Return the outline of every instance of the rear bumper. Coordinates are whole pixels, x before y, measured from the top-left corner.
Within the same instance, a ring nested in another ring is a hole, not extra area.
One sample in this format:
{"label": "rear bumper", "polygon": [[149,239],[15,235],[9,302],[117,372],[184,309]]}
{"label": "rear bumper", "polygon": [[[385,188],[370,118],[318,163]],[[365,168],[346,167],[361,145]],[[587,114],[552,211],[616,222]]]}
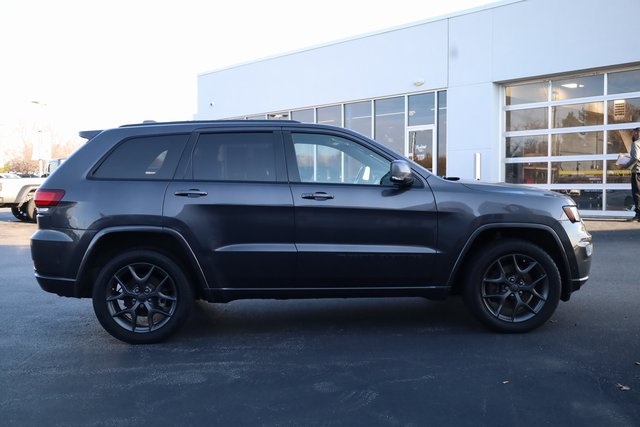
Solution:
{"label": "rear bumper", "polygon": [[57,278],[41,276],[36,271],[35,276],[40,286],[44,291],[56,294],[60,296],[67,297],[78,297],[75,290],[75,280],[71,279],[61,278]]}

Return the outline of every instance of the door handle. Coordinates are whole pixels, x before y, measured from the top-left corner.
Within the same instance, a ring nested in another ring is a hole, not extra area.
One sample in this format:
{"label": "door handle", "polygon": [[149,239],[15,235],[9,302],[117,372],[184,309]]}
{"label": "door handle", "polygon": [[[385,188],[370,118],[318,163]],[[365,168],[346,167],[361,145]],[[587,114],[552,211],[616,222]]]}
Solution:
{"label": "door handle", "polygon": [[208,194],[206,191],[201,191],[197,189],[190,189],[188,190],[179,190],[174,193],[174,195],[178,196],[194,198],[205,196]]}
{"label": "door handle", "polygon": [[310,199],[322,201],[335,198],[334,197],[334,196],[330,194],[323,192],[317,192],[313,193],[302,193],[301,197],[304,199]]}

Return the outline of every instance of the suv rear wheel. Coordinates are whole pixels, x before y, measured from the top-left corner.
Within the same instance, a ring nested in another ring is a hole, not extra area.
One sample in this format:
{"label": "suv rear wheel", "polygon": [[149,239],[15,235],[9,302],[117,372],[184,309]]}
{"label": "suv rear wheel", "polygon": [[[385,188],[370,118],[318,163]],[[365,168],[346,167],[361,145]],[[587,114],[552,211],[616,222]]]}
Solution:
{"label": "suv rear wheel", "polygon": [[482,323],[491,328],[503,332],[525,332],[536,328],[548,320],[554,312],[559,302],[561,287],[561,279],[557,266],[549,255],[539,247],[526,241],[510,239],[495,242],[478,253],[470,268],[464,293],[464,300],[469,309]]}
{"label": "suv rear wheel", "polygon": [[104,329],[117,339],[134,344],[144,344],[162,341],[175,332],[187,318],[194,301],[193,292],[185,275],[177,263],[165,255],[152,250],[136,249],[118,256],[107,263],[100,271],[93,290],[93,305],[96,316]]}

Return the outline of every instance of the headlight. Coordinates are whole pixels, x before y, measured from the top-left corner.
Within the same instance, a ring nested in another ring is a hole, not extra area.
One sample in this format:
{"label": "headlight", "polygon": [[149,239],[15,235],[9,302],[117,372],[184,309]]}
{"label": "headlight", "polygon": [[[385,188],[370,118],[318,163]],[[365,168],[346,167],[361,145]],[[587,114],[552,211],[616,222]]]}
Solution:
{"label": "headlight", "polygon": [[580,216],[577,206],[573,205],[569,206],[563,206],[563,210],[569,220],[573,223],[580,222],[581,219]]}

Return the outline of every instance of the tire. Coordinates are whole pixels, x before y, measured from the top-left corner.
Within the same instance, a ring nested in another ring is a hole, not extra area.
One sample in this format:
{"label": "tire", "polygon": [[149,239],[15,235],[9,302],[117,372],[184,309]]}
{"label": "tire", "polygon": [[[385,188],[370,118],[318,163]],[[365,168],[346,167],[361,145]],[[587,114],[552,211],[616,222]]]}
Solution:
{"label": "tire", "polygon": [[477,257],[469,268],[463,296],[466,305],[479,321],[489,328],[502,332],[528,332],[544,324],[553,314],[559,302],[561,290],[561,279],[557,266],[551,257],[539,247],[526,241],[509,239],[495,242],[476,253]]}
{"label": "tire", "polygon": [[26,214],[20,209],[22,208],[15,207],[11,207],[11,211],[15,218],[21,221],[26,221]]}
{"label": "tire", "polygon": [[96,316],[103,328],[114,337],[122,341],[133,344],[149,344],[163,341],[178,330],[186,320],[194,303],[194,294],[185,274],[177,263],[167,256],[156,251],[144,249],[135,249],[120,255],[108,262],[100,271],[93,289],[93,305]]}
{"label": "tire", "polygon": [[27,202],[22,205],[23,210],[24,208],[25,221],[36,223],[37,221],[37,212],[35,204],[35,200],[32,196]]}

